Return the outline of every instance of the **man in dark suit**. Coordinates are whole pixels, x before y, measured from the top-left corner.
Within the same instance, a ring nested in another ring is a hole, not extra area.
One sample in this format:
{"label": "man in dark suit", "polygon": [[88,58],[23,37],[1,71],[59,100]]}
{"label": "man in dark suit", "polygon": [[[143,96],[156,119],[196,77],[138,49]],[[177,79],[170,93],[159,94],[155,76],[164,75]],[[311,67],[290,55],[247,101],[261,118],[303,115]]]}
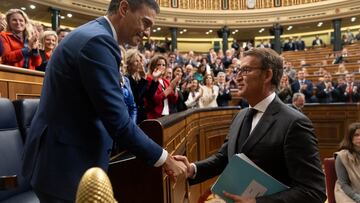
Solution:
{"label": "man in dark suit", "polygon": [[[282,74],[282,60],[275,51],[268,49],[255,49],[245,52],[237,78],[240,96],[246,98],[250,105],[250,107],[240,111],[234,119],[231,125],[229,133],[219,151],[205,160],[190,164],[187,161],[186,157],[176,155],[176,159],[184,161],[188,167],[188,173],[190,184],[196,184],[218,175],[222,173],[230,158],[237,153],[243,153],[262,169],[275,178],[290,187],[289,189],[272,195],[254,198],[243,197],[233,194],[223,193],[228,197],[233,199],[237,202],[255,203],[322,203],[326,200],[324,174],[322,172],[317,145],[317,141],[311,121],[305,116],[282,102],[275,94],[275,90],[279,84]],[[252,119],[248,112],[255,112]],[[247,127],[249,127],[250,132],[245,132]]]}
{"label": "man in dark suit", "polygon": [[313,93],[313,85],[311,81],[305,79],[305,74],[303,70],[299,70],[297,74],[297,80],[296,80],[291,84],[291,88],[293,93],[298,92],[300,92],[304,94],[307,103],[311,103],[312,100],[311,100]]}
{"label": "man in dark suit", "polygon": [[86,170],[92,167],[100,167],[105,170],[107,169],[113,140],[117,141],[120,146],[128,150],[151,165],[158,166],[164,165],[166,172],[173,177],[186,172],[186,166],[181,162],[175,160],[162,148],[143,133],[129,117],[122,93],[120,86],[120,76],[119,68],[121,57],[119,45],[126,45],[137,46],[142,40],[144,36],[149,36],[151,27],[159,10],[157,3],[152,0],[111,0],[107,15],[81,26],[64,38],[53,54],[48,64],[40,102],[38,110],[33,120],[25,147],[23,173],[26,177],[31,178],[31,183],[41,202],[74,202],[77,187],[81,177]]}
{"label": "man in dark suit", "polygon": [[302,108],[304,107],[305,99],[305,95],[302,93],[297,92],[296,94],[295,92],[292,98],[292,103],[290,104],[290,108],[291,107],[299,111],[300,112],[302,112]]}

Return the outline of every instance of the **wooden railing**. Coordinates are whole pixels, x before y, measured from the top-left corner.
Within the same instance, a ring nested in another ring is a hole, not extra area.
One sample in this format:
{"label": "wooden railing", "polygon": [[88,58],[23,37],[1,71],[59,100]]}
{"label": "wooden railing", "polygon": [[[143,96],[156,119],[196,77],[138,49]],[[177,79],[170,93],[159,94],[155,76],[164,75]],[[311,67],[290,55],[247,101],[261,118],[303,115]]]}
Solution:
{"label": "wooden railing", "polygon": [[0,97],[4,97],[13,100],[25,98],[40,98],[41,91],[43,82],[44,74],[43,72],[36,71],[10,66],[0,64]]}
{"label": "wooden railing", "polygon": [[[252,9],[248,7],[247,0],[156,0],[158,4],[162,7],[169,8],[194,9],[201,10],[243,10]],[[254,9],[263,9],[277,7],[293,6],[298,5],[311,3],[318,2],[324,0],[256,0],[255,2]]]}
{"label": "wooden railing", "polygon": [[[171,154],[177,154],[186,155],[191,162],[204,159],[216,152],[223,142],[228,132],[230,124],[235,114],[239,111],[239,107],[229,107],[227,108],[199,109],[193,110],[189,110],[156,120],[145,120],[140,126],[148,135],[167,150]],[[156,168],[147,165],[133,157],[126,156],[124,161],[120,160],[111,162],[109,169],[109,175],[112,183],[116,198],[122,202],[142,203],[145,202],[168,203],[182,203],[187,201],[195,203],[201,194],[209,187],[213,180],[197,185],[189,187],[185,178],[179,178],[176,184],[169,180],[168,176],[163,172],[161,168]]]}

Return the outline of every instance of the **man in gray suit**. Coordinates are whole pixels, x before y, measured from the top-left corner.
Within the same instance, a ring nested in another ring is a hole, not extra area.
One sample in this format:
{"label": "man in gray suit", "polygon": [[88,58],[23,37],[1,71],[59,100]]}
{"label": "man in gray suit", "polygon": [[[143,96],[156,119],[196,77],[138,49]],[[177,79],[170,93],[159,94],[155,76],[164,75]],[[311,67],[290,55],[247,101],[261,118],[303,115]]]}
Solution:
{"label": "man in gray suit", "polygon": [[[217,153],[204,160],[189,164],[185,156],[177,156],[176,159],[184,161],[188,168],[189,184],[199,183],[222,173],[230,158],[237,153],[243,153],[262,169],[275,178],[291,188],[272,195],[254,198],[243,197],[225,192],[225,195],[239,203],[322,203],[326,200],[324,175],[321,168],[317,143],[311,121],[304,115],[285,104],[276,96],[275,91],[283,74],[282,60],[275,51],[268,49],[254,49],[245,52],[237,78],[240,96],[246,98],[249,103],[250,107],[240,111],[232,122],[228,136]],[[254,112],[252,116],[247,112]],[[244,130],[249,126],[248,131]]]}

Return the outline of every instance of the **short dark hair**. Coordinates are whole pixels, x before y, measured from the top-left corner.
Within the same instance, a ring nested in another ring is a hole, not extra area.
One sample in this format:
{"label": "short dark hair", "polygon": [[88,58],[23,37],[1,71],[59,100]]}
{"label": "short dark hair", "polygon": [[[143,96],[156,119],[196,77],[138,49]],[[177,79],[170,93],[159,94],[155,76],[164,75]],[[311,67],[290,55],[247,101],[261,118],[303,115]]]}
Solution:
{"label": "short dark hair", "polygon": [[58,35],[62,32],[70,32],[72,31],[68,28],[61,28],[59,27],[56,31],[57,35]]}
{"label": "short dark hair", "polygon": [[263,70],[266,70],[271,69],[273,73],[273,76],[271,80],[271,83],[276,89],[279,85],[280,81],[283,74],[283,61],[281,57],[274,50],[267,48],[254,48],[250,50],[245,52],[244,53],[244,57],[247,56],[253,56],[259,59]]}
{"label": "short dark hair", "polygon": [[111,2],[109,4],[108,11],[107,9],[107,14],[111,15],[117,13],[121,2],[123,1],[127,1],[129,4],[131,11],[136,11],[136,10],[141,8],[144,4],[145,5],[156,11],[156,13],[158,13],[160,12],[160,8],[156,1],[154,0],[111,0]]}
{"label": "short dark hair", "polygon": [[360,129],[360,122],[353,122],[355,123],[351,123],[348,128],[348,133],[344,135],[344,137],[340,145],[340,149],[345,149],[349,150],[350,153],[354,153],[355,151],[355,147],[353,143],[353,138],[357,129]]}

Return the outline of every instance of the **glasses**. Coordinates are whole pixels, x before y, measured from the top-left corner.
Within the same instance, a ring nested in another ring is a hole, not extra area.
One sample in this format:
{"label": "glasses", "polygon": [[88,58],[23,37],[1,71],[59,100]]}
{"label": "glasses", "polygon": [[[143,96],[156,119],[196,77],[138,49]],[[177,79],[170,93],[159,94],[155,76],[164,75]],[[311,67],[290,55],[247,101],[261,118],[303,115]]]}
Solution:
{"label": "glasses", "polygon": [[263,69],[259,67],[257,67],[253,68],[245,66],[246,67],[240,67],[238,70],[238,74],[244,75],[248,75],[249,74],[253,71],[259,69]]}

